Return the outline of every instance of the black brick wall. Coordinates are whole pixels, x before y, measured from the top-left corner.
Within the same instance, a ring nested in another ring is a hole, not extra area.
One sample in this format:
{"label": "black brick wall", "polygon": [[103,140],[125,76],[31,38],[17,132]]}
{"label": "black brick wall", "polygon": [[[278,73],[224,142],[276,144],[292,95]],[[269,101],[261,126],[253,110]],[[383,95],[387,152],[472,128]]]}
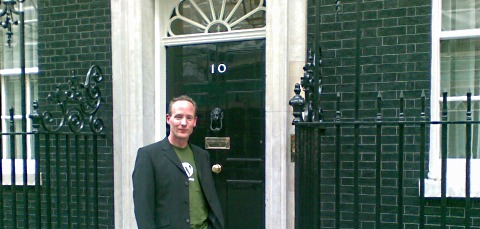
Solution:
{"label": "black brick wall", "polygon": [[[326,121],[331,121],[335,116],[336,93],[341,94],[342,119],[353,119],[356,106],[354,93],[358,90],[358,100],[359,118],[374,120],[376,115],[376,102],[378,91],[382,93],[384,118],[397,118],[399,113],[399,98],[402,91],[405,97],[405,114],[407,118],[418,119],[420,112],[420,96],[423,90],[426,94],[428,107],[430,92],[431,27],[431,0],[363,0],[360,6],[361,22],[357,24],[357,0],[308,0],[308,37],[309,47],[313,47],[315,39],[315,26],[318,30],[318,39],[323,55],[321,68],[323,87],[321,103]],[[360,182],[359,190],[355,191],[352,186],[355,178],[353,172],[354,144],[353,128],[342,129],[341,180],[341,228],[353,227],[353,193],[359,191],[360,210],[359,215],[361,228],[375,228],[375,183],[373,179],[375,172],[375,126],[360,128],[359,170]],[[398,199],[398,174],[396,169],[398,165],[398,127],[384,128],[382,152],[382,223],[385,228],[396,227]],[[404,148],[404,228],[418,228],[418,220],[420,200],[418,194],[419,166],[418,129],[407,127]],[[334,176],[335,148],[334,143],[335,131],[327,129],[322,148],[322,163],[321,175],[323,182],[321,189],[323,199],[321,207],[322,220],[321,228],[335,228],[334,207]],[[463,198],[447,200],[447,228],[464,228],[465,203]],[[428,228],[440,228],[441,203],[439,199],[426,199],[425,220]],[[479,225],[479,199],[472,202],[472,219],[469,225],[477,229]],[[315,13],[318,13],[320,24],[315,24]],[[361,34],[357,51],[357,31]],[[358,76],[359,88],[354,84]],[[360,69],[357,76],[356,66]],[[317,3],[320,7],[315,9]]]}
{"label": "black brick wall", "polygon": [[[378,92],[382,92],[384,118],[398,118],[399,97],[403,90],[405,98],[405,114],[407,118],[418,119],[420,112],[420,96],[423,90],[427,96],[427,107],[429,103],[430,85],[431,32],[431,0],[368,0],[360,1],[361,23],[357,23],[357,0],[332,1],[328,0],[320,0],[320,7],[315,10],[316,0],[309,0],[309,15],[308,19],[309,47],[312,47],[317,35],[324,59],[321,68],[323,87],[321,103],[326,121],[332,121],[335,115],[336,93],[341,93],[342,119],[354,118],[355,102],[355,90],[359,90],[359,118],[365,120],[374,120],[376,113],[376,100]],[[353,193],[358,191],[360,204],[359,216],[361,228],[375,228],[375,128],[371,126],[360,128],[359,151],[359,190],[353,190],[354,175],[353,166],[354,138],[352,128],[342,129],[341,162],[341,227],[353,227]],[[396,227],[398,200],[398,126],[383,128],[382,165],[382,223],[385,228]],[[405,127],[404,148],[404,228],[418,228],[419,206],[420,202],[418,193],[419,163],[418,128]],[[331,167],[335,160],[335,130],[327,128],[322,147],[322,200],[321,211],[322,219],[321,228],[334,228],[335,194],[333,190],[335,167]],[[448,199],[447,220],[447,228],[463,228],[465,214],[464,199]],[[440,199],[426,199],[425,220],[427,228],[439,228],[441,210]],[[475,200],[472,205],[472,219],[470,225],[478,229],[479,201]],[[356,55],[357,35],[360,31],[360,57]],[[320,17],[320,24],[315,24],[315,13]],[[356,67],[361,69],[357,76]],[[319,32],[315,35],[315,25]],[[357,89],[355,79],[359,80]]]}
{"label": "black brick wall", "polygon": [[71,71],[75,70],[77,76],[82,83],[85,79],[86,73],[91,65],[99,65],[104,75],[104,81],[98,84],[101,90],[103,101],[97,116],[105,122],[104,137],[99,138],[98,142],[99,150],[98,158],[99,162],[99,220],[100,228],[114,228],[113,162],[112,105],[112,82],[111,75],[112,69],[110,0],[38,0],[38,7],[39,16],[38,31],[39,73],[38,81],[39,85],[39,101],[41,110],[58,109],[44,103],[47,94],[54,91],[57,85],[62,85],[62,89],[67,89],[67,83],[71,76]]}
{"label": "black brick wall", "polygon": [[[360,26],[360,57],[356,59],[357,11],[356,1],[352,0],[340,1],[339,7],[332,1],[321,0],[320,8],[317,10],[320,16],[319,32],[318,37],[319,45],[322,49],[323,61],[321,68],[323,84],[322,107],[325,112],[326,118],[332,118],[335,98],[337,92],[341,92],[343,109],[348,109],[343,113],[343,117],[353,117],[355,92],[356,64],[360,64],[359,85],[360,96],[359,113],[364,116],[371,117],[375,108],[372,104],[376,98],[378,90],[382,92],[382,98],[388,102],[399,98],[400,91],[404,91],[406,99],[418,98],[423,90],[429,91],[430,85],[430,57],[431,35],[430,31],[431,11],[430,1],[365,1],[361,6],[362,16]],[[315,7],[315,1],[311,0],[309,4],[309,46],[311,47],[314,40]],[[419,104],[413,101],[406,109],[418,109]],[[385,111],[391,115],[395,115],[396,111]],[[385,106],[391,106],[387,102]]]}

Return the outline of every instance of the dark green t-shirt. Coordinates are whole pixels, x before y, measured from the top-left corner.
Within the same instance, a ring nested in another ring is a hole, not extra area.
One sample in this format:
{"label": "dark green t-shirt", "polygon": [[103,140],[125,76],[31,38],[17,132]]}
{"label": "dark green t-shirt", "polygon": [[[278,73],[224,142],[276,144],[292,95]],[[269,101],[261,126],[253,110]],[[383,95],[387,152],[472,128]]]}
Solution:
{"label": "dark green t-shirt", "polygon": [[176,153],[182,163],[189,180],[189,190],[190,212],[190,229],[208,229],[208,210],[206,201],[202,190],[200,184],[194,158],[193,153],[190,147],[181,148],[173,146]]}

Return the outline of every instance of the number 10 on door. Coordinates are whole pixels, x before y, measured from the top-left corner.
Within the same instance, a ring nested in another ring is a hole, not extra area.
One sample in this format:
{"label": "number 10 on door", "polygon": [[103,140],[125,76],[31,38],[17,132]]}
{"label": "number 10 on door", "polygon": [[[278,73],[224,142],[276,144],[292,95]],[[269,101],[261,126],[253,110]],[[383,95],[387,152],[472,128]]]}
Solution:
{"label": "number 10 on door", "polygon": [[211,67],[211,74],[213,74],[217,73],[217,72],[222,74],[226,72],[227,70],[227,65],[222,63],[223,64],[212,64]]}

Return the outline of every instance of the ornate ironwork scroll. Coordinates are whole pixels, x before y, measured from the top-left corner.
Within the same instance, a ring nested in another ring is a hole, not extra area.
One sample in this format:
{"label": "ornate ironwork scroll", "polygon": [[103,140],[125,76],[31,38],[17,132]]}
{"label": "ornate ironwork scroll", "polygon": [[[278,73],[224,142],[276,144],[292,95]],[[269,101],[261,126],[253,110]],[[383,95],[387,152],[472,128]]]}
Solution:
{"label": "ornate ironwork scroll", "polygon": [[[0,9],[0,17],[6,16],[4,20],[0,21],[0,26],[7,30],[7,34],[8,38],[7,40],[8,46],[10,46],[12,42],[12,38],[13,34],[12,29],[12,25],[24,24],[23,23],[23,18],[19,18],[21,19],[20,23],[19,21],[14,19],[14,15],[19,15],[23,14],[23,11],[15,9],[14,5],[16,4],[16,0],[2,0],[4,1],[0,1],[0,5],[2,2],[4,6]],[[23,4],[24,0],[18,0],[19,4]]]}
{"label": "ornate ironwork scroll", "polygon": [[[53,103],[59,108],[58,112],[45,111],[41,114],[39,110],[39,105],[36,100],[33,104],[34,112],[29,116],[33,121],[33,125],[34,131],[38,131],[40,125],[48,132],[58,132],[64,127],[68,127],[72,132],[77,133],[81,132],[88,126],[91,132],[99,134],[104,130],[104,123],[101,118],[95,117],[102,102],[101,91],[97,84],[103,81],[103,74],[100,67],[96,65],[92,65],[88,71],[84,83],[79,82],[74,71],[72,71],[72,76],[68,83],[69,86],[67,90],[62,90],[58,84],[55,92],[48,94],[47,101]],[[58,113],[59,117],[54,116]]]}

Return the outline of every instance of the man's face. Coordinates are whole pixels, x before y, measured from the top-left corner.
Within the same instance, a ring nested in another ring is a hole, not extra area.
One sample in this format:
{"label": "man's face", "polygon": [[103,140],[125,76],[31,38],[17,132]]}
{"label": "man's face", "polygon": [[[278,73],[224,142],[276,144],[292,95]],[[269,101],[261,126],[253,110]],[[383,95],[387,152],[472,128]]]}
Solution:
{"label": "man's face", "polygon": [[170,136],[171,140],[176,141],[187,141],[189,137],[193,131],[193,129],[196,125],[197,117],[195,117],[195,108],[191,102],[187,101],[181,100],[175,102],[172,107],[171,115],[167,113],[167,122],[170,126]]}

